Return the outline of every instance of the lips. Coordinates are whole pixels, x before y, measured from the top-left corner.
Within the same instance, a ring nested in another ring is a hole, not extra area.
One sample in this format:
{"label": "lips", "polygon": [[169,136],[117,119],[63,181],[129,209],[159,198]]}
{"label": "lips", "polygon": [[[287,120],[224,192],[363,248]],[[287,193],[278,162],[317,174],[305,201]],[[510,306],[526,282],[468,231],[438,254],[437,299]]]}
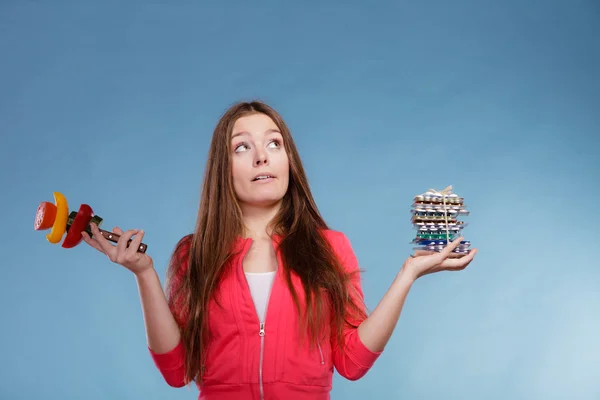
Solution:
{"label": "lips", "polygon": [[265,174],[260,174],[255,176],[252,180],[253,182],[256,181],[266,180],[275,178],[275,176],[271,174],[263,173]]}

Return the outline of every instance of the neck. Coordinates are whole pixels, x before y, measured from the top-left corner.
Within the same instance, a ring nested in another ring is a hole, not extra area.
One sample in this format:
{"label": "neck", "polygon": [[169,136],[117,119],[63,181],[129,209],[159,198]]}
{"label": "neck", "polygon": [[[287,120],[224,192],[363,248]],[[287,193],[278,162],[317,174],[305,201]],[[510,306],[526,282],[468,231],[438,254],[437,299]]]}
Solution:
{"label": "neck", "polygon": [[271,222],[278,212],[281,206],[281,202],[268,206],[256,206],[245,204],[241,205],[242,212],[245,231],[244,236],[255,239],[263,239],[270,238],[272,231]]}

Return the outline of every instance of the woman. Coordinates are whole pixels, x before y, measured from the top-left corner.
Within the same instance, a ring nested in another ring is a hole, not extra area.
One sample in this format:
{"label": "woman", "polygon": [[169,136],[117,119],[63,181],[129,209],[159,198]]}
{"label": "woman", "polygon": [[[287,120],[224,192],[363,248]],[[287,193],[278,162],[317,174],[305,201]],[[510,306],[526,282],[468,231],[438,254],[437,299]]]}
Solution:
{"label": "woman", "polygon": [[380,303],[367,318],[357,260],[346,235],[328,228],[315,205],[298,152],[286,124],[277,112],[262,102],[234,104],[220,119],[213,134],[195,232],[179,240],[170,260],[166,296],[163,291],[151,257],[136,251],[144,236],[143,230],[113,231],[122,236],[115,247],[92,226],[93,237],[84,234],[85,241],[134,273],[140,294],[150,355],[168,384],[178,388],[195,380],[202,399],[329,399],[333,370],[354,381],[365,375],[382,352],[398,320],[409,289],[417,277],[443,270],[461,270],[470,263],[476,251],[461,258],[449,257],[461,238],[452,243],[441,253],[420,253],[407,259]]}

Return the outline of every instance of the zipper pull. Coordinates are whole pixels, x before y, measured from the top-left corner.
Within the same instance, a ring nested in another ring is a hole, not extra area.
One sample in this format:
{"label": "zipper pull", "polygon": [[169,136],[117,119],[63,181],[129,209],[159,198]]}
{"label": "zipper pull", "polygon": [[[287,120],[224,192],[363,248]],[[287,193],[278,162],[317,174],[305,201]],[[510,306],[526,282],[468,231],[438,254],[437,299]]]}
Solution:
{"label": "zipper pull", "polygon": [[262,321],[260,324],[259,336],[263,337],[264,335],[265,337],[265,325]]}

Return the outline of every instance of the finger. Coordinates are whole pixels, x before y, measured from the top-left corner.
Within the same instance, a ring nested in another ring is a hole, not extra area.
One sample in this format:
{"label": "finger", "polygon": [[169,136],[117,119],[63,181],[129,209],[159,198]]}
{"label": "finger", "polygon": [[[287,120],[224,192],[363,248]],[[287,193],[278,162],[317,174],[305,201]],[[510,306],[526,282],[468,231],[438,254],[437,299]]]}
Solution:
{"label": "finger", "polygon": [[116,254],[116,250],[114,246],[103,236],[99,230],[98,226],[94,223],[90,223],[90,228],[93,235],[93,238],[100,247],[102,252],[104,252],[114,263],[114,258]]}
{"label": "finger", "polygon": [[457,248],[461,243],[464,239],[464,237],[463,236],[459,236],[459,237],[453,240],[450,244],[453,250]]}
{"label": "finger", "polygon": [[425,256],[437,253],[433,251],[423,250],[417,250],[414,252],[414,256],[416,257],[421,256]]}
{"label": "finger", "polygon": [[117,227],[114,227],[112,231],[116,234],[120,236],[121,234],[122,236],[123,232],[120,228],[116,226]]}
{"label": "finger", "polygon": [[458,253],[453,252],[449,256],[444,262],[449,260],[453,260],[454,261],[448,265],[451,265],[456,267],[465,266],[469,264],[475,255],[476,251],[476,249],[471,249],[466,254],[462,252]]}
{"label": "finger", "polygon": [[96,240],[90,237],[87,233],[88,232],[83,231],[82,233],[82,237],[84,241],[85,242],[92,247],[101,252],[104,253],[104,252],[101,247]]}
{"label": "finger", "polygon": [[448,256],[447,258],[451,259],[458,258],[462,258],[467,254],[463,253],[455,252],[451,252]]}
{"label": "finger", "polygon": [[444,260],[441,266],[445,269],[457,270],[461,270],[465,268],[470,264],[477,252],[477,249],[472,249],[468,254],[463,257],[459,258],[451,258]]}
{"label": "finger", "polygon": [[136,234],[126,251],[129,258],[134,258],[135,255],[137,257],[138,250],[141,244],[144,234],[144,230],[142,229]]}
{"label": "finger", "polygon": [[447,258],[460,244],[461,242],[464,238],[461,236],[451,242],[440,252],[443,256],[443,258]]}
{"label": "finger", "polygon": [[122,263],[126,261],[125,257],[127,253],[127,243],[132,236],[137,233],[137,230],[127,230],[121,235],[118,241],[117,246],[117,262]]}

